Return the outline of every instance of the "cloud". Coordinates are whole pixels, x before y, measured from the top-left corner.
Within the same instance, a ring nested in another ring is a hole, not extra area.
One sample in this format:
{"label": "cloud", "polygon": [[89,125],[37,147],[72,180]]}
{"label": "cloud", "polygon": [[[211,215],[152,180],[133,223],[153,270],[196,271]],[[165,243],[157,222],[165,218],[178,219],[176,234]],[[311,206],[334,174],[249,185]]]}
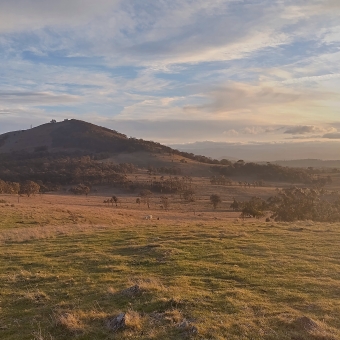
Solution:
{"label": "cloud", "polygon": [[262,110],[274,107],[281,109],[288,105],[294,105],[295,107],[302,106],[308,102],[308,105],[322,99],[326,94],[315,92],[313,90],[307,89],[293,90],[286,87],[262,84],[232,83],[210,90],[206,89],[207,93],[207,99],[211,99],[210,102],[205,104],[194,107],[186,107],[187,110],[207,111],[216,114],[224,114],[240,112],[252,112],[253,114]]}
{"label": "cloud", "polygon": [[330,133],[323,135],[323,137],[321,138],[330,139],[340,139],[340,132],[336,132],[334,133]]}
{"label": "cloud", "polygon": [[239,132],[234,129],[230,129],[232,130],[223,131],[223,134],[229,136],[238,136],[239,134]]}
{"label": "cloud", "polygon": [[80,98],[78,96],[66,94],[58,94],[47,92],[14,92],[16,91],[6,92],[0,91],[0,99],[2,103],[28,104],[39,105],[39,106],[48,105],[53,105],[57,104],[61,105],[79,102]]}
{"label": "cloud", "polygon": [[[172,132],[178,140],[192,138],[227,138],[241,140],[268,138],[283,138],[282,132],[299,126],[293,136],[320,136],[337,131],[316,128],[338,120],[340,99],[335,89],[340,87],[338,0],[291,1],[185,0],[142,1],[128,0],[99,0],[95,3],[89,0],[34,0],[0,0],[0,61],[2,66],[0,84],[0,113],[11,112],[13,123],[35,111],[39,122],[53,114],[55,118],[76,116],[87,120],[108,122],[113,119],[124,127],[123,120],[136,137],[144,133],[159,138],[172,139],[163,122],[174,121]],[[140,129],[132,128],[133,120],[138,122]],[[214,120],[221,126],[209,125],[208,120]],[[184,124],[186,132],[182,129],[180,121],[193,122]],[[300,129],[307,126],[315,126],[312,130]],[[149,122],[162,119],[160,125]],[[150,130],[149,126],[153,126],[157,131]],[[143,119],[150,123],[142,124]]]}
{"label": "cloud", "polygon": [[5,114],[8,115],[6,114],[11,114],[11,111],[7,109],[0,109],[0,114]]}
{"label": "cloud", "polygon": [[300,125],[298,126],[294,126],[289,128],[284,131],[285,134],[300,135],[316,133],[323,133],[327,132],[331,133],[338,130],[332,127],[323,127],[311,125]]}
{"label": "cloud", "polygon": [[242,133],[252,135],[257,135],[263,133],[265,130],[261,127],[247,127],[242,130]]}
{"label": "cloud", "polygon": [[316,76],[303,77],[299,78],[295,78],[283,81],[282,83],[285,84],[294,84],[304,82],[313,82],[340,78],[340,73],[337,73],[333,74],[328,74]]}
{"label": "cloud", "polygon": [[89,21],[94,17],[105,13],[114,8],[118,1],[116,0],[96,0],[95,4],[90,0],[60,0],[56,1],[46,0],[36,0],[32,1],[22,0],[10,0],[12,1],[0,0],[0,32],[7,32],[20,31],[25,29],[34,30],[46,26],[56,26],[61,27],[65,25],[72,26]]}
{"label": "cloud", "polygon": [[275,1],[264,0],[254,4],[245,4],[241,1],[221,0],[203,1],[177,0],[157,2],[146,0],[141,4],[132,0],[120,1],[98,0],[95,5],[89,0],[56,1],[46,0],[37,0],[30,2],[23,0],[4,1],[0,1],[0,31],[31,32],[32,36],[22,42],[21,48],[32,49],[32,41],[40,43],[40,48],[35,48],[36,53],[61,50],[68,55],[95,55],[105,56],[111,63],[122,64],[137,64],[149,67],[163,68],[173,64],[188,64],[212,61],[225,61],[248,57],[252,54],[265,49],[278,47],[291,42],[296,38],[296,34],[287,34],[285,27],[296,24],[296,18],[285,17],[286,8]]}

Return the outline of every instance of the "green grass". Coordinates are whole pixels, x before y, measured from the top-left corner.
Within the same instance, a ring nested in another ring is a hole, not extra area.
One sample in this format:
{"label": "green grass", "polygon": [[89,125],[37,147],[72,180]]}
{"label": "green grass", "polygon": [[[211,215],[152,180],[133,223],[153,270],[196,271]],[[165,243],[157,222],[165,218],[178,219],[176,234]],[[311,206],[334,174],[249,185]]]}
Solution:
{"label": "green grass", "polygon": [[[245,224],[225,225],[220,223],[157,225],[156,221],[148,225],[125,225],[89,232],[16,242],[8,240],[0,245],[0,339],[18,339],[169,339],[308,339],[340,339],[340,260],[338,252],[340,248],[340,225],[300,225],[296,228],[288,224]],[[126,312],[133,316],[133,320],[125,330],[113,333],[106,327],[106,321],[122,312]],[[316,322],[317,327],[311,329],[298,323],[303,315]],[[139,294],[126,294],[123,290],[137,284],[142,288]]]}

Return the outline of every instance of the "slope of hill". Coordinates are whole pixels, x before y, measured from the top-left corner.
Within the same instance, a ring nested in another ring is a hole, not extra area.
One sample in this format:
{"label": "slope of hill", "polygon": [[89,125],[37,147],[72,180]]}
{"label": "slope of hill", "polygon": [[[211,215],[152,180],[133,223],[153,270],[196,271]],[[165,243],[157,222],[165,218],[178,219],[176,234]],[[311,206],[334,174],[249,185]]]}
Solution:
{"label": "slope of hill", "polygon": [[49,123],[27,130],[23,130],[10,132],[0,135],[0,154],[7,153],[31,153],[35,152],[66,153],[73,153],[76,151],[85,152],[89,154],[107,153],[116,156],[121,154],[141,152],[148,152],[154,155],[160,154],[183,158],[185,162],[190,159],[196,162],[212,164],[217,164],[220,162],[207,157],[179,151],[168,146],[163,145],[159,143],[130,137],[116,131],[79,120],[72,119],[61,122]]}
{"label": "slope of hill", "polygon": [[72,119],[57,123],[48,123],[31,129],[6,133],[0,136],[0,153],[8,152],[25,151],[29,152],[36,151],[65,151],[84,150],[94,152],[109,152],[113,153],[118,152],[149,151],[160,152],[171,151],[171,148],[152,142],[130,138],[125,135],[112,130],[79,120]]}
{"label": "slope of hill", "polygon": [[0,135],[0,158],[4,160],[12,160],[17,163],[25,160],[25,164],[32,164],[27,160],[36,159],[40,159],[41,161],[47,157],[51,160],[67,155],[74,157],[79,157],[83,155],[91,155],[96,159],[105,159],[116,164],[121,163],[131,163],[138,167],[154,167],[179,168],[182,174],[190,174],[205,175],[210,172],[208,164],[218,164],[218,161],[214,161],[207,157],[181,152],[156,142],[133,138],[129,138],[122,133],[79,120],[72,119],[61,122],[49,123],[27,130],[10,132]]}

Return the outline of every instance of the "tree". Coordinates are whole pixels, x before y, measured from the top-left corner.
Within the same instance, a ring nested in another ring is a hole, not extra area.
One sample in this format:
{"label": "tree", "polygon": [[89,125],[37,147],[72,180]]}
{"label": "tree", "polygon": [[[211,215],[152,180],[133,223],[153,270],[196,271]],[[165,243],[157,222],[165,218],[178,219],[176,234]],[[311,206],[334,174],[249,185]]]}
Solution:
{"label": "tree", "polygon": [[210,201],[213,206],[214,210],[217,208],[217,207],[222,201],[220,196],[216,194],[212,194],[210,197]]}
{"label": "tree", "polygon": [[38,184],[35,182],[28,180],[24,182],[20,185],[20,193],[23,194],[27,195],[29,197],[39,192],[40,188],[39,184]]}
{"label": "tree", "polygon": [[283,221],[292,222],[298,220],[310,220],[322,222],[336,222],[340,220],[340,196],[337,192],[330,193],[323,189],[312,189],[292,187],[280,190],[277,196],[272,197],[268,200],[270,209],[273,213],[272,217],[277,221]]}
{"label": "tree", "polygon": [[161,203],[164,209],[167,210],[168,210],[169,206],[169,198],[165,196],[162,196],[161,199]]}
{"label": "tree", "polygon": [[246,202],[243,203],[243,207],[242,209],[241,216],[242,218],[249,217],[259,218],[265,216],[264,211],[267,207],[267,206],[266,202],[262,199],[258,197],[253,197],[250,201]]}
{"label": "tree", "polygon": [[188,202],[194,202],[195,200],[195,191],[192,189],[186,189],[188,190],[184,190],[182,194],[183,199]]}
{"label": "tree", "polygon": [[20,191],[20,184],[15,182],[10,182],[9,184],[8,182],[9,193],[14,194],[18,194]]}
{"label": "tree", "polygon": [[118,205],[117,204],[119,200],[114,194],[111,199],[112,199],[112,204],[114,202],[117,208]]}
{"label": "tree", "polygon": [[0,179],[0,195],[1,193],[8,194],[18,194],[20,190],[20,184],[15,182],[6,182]]}
{"label": "tree", "polygon": [[234,209],[232,210],[235,211],[239,211],[242,205],[242,203],[238,201],[234,198],[233,202],[230,206],[230,208]]}
{"label": "tree", "polygon": [[150,199],[152,195],[152,192],[149,190],[145,189],[140,192],[141,201],[145,204],[147,204],[148,208],[150,208]]}

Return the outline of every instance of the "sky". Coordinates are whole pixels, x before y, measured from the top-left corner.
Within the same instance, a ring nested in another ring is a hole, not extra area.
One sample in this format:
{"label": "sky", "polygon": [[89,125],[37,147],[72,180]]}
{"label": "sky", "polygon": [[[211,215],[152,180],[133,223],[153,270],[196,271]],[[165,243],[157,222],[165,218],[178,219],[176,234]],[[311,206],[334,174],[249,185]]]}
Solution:
{"label": "sky", "polygon": [[234,143],[274,143],[339,142],[340,151],[340,0],[326,0],[136,0],[0,0],[0,133],[37,126],[53,119],[75,118],[111,128],[134,137],[154,140],[166,144],[178,144],[199,141],[210,141]]}

